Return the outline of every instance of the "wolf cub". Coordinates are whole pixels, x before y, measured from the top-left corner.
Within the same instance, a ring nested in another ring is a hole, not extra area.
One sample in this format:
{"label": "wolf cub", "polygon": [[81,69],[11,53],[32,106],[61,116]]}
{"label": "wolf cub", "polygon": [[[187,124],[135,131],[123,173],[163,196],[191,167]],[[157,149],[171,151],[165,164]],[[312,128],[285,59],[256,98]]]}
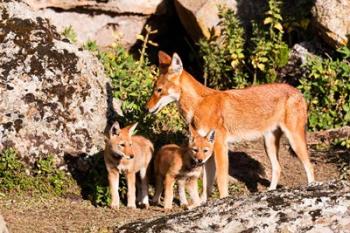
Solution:
{"label": "wolf cub", "polygon": [[[199,197],[197,181],[202,171],[203,166],[213,153],[213,149],[215,133],[214,130],[209,131],[205,137],[200,136],[197,132],[190,127],[190,135],[189,146],[183,147],[173,144],[169,144],[162,147],[156,154],[154,163],[156,178],[156,190],[152,201],[157,204],[159,204],[161,194],[164,188],[165,193],[164,196],[164,208],[168,209],[172,209],[173,193],[173,187],[176,180],[177,182],[180,201],[180,204],[192,208],[198,206],[201,202]],[[192,204],[189,206],[186,198],[185,187],[186,186],[192,200]]]}
{"label": "wolf cub", "polygon": [[[109,132],[109,136],[106,141],[106,145],[104,155],[104,159],[108,173],[108,177],[112,199],[111,208],[119,208],[120,200],[118,190],[120,173],[125,173],[127,181],[127,207],[136,208],[136,186],[138,186],[137,202],[138,201],[147,208],[149,206],[148,193],[147,169],[152,157],[153,151],[153,144],[145,138],[141,136],[133,136],[137,123],[120,129],[118,122],[114,123]],[[139,174],[141,184],[136,185],[136,174]]]}

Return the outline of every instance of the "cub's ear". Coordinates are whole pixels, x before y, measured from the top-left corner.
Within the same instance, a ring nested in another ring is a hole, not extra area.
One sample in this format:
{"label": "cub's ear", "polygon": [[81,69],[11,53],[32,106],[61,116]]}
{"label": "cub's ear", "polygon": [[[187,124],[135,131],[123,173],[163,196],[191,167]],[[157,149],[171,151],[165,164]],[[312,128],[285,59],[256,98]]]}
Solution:
{"label": "cub's ear", "polygon": [[191,124],[189,126],[189,142],[190,144],[194,142],[194,137],[196,133],[195,129],[193,128]]}
{"label": "cub's ear", "polygon": [[166,53],[160,50],[158,53],[159,65],[168,66],[171,64],[171,60],[172,60],[170,56]]}
{"label": "cub's ear", "polygon": [[196,132],[192,125],[193,124],[189,124],[189,133],[192,135],[194,135]]}
{"label": "cub's ear", "polygon": [[139,123],[133,123],[135,124],[131,125],[128,132],[130,137],[135,134],[135,130],[138,124]]}
{"label": "cub's ear", "polygon": [[206,137],[207,139],[210,143],[214,143],[215,137],[215,130],[213,129],[211,129],[208,133]]}
{"label": "cub's ear", "polygon": [[173,73],[180,74],[183,70],[183,65],[181,59],[177,53],[174,53],[172,57],[171,62],[169,69],[169,71]]}
{"label": "cub's ear", "polygon": [[115,135],[118,136],[120,132],[120,127],[118,122],[115,122],[112,126],[109,132],[109,135],[110,137]]}

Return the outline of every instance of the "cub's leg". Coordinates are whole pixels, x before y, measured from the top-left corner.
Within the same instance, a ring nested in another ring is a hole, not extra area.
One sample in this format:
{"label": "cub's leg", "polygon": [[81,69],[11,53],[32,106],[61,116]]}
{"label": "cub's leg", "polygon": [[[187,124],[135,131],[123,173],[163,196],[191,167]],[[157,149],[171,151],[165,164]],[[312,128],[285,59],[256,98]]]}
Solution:
{"label": "cub's leg", "polygon": [[166,175],[164,182],[165,193],[164,204],[164,208],[167,209],[171,209],[172,207],[172,203],[174,195],[173,191],[173,187],[175,182],[175,178],[169,175]]}
{"label": "cub's leg", "polygon": [[140,170],[141,188],[141,202],[147,209],[149,205],[148,188],[148,183],[147,172],[147,168],[143,168]]}
{"label": "cub's leg", "polygon": [[192,200],[192,204],[187,208],[193,208],[199,206],[201,202],[201,200],[199,196],[198,189],[198,179],[197,177],[193,177],[188,180],[187,187],[189,193]]}
{"label": "cub's leg", "polygon": [[118,190],[119,188],[119,173],[118,171],[113,169],[109,169],[108,174],[108,178],[111,194],[112,201],[110,205],[111,208],[119,209],[120,203],[120,199]]}
{"label": "cub's leg", "polygon": [[127,197],[127,207],[132,208],[136,208],[136,178],[135,173],[130,172],[128,173],[127,174],[127,184],[128,188]]}
{"label": "cub's leg", "polygon": [[188,204],[186,196],[185,187],[186,179],[180,179],[177,181],[178,185],[178,190],[180,201],[180,205],[183,206],[187,206]]}

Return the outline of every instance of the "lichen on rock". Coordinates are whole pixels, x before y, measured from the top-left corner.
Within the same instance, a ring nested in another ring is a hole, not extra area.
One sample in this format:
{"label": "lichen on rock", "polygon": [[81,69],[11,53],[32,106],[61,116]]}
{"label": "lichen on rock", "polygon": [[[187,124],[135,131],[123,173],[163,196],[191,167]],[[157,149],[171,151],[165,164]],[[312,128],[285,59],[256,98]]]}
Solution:
{"label": "lichen on rock", "polygon": [[193,210],[175,214],[155,219],[145,220],[128,224],[115,229],[114,232],[126,233],[129,232],[137,232],[141,233],[152,232],[176,233],[185,232],[228,232],[232,233],[245,232],[316,232],[350,232],[350,183],[347,181],[331,181],[326,183],[318,183],[307,187],[303,187],[295,189],[282,189],[254,194],[248,197],[228,197],[223,199],[210,201],[204,205]]}
{"label": "lichen on rock", "polygon": [[107,92],[108,80],[104,74],[103,68],[98,59],[88,52],[62,40],[55,27],[51,25],[49,21],[32,12],[28,6],[20,1],[2,1],[1,7],[0,38],[0,150],[9,147],[13,147],[23,156],[27,156],[31,160],[35,160],[36,156],[49,153],[57,155],[61,157],[66,153],[73,155],[84,154],[96,154],[104,145],[103,133],[106,127],[108,106],[108,97]]}

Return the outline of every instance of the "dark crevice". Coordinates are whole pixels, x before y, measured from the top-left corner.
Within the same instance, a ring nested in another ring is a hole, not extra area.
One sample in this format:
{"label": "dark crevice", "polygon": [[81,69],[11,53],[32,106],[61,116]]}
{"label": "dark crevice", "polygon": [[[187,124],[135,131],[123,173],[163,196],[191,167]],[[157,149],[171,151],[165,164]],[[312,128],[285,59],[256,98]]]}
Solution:
{"label": "dark crevice", "polygon": [[50,9],[58,13],[67,13],[65,12],[71,13],[75,13],[86,14],[90,16],[101,15],[107,15],[112,17],[125,16],[145,17],[149,16],[151,14],[147,14],[132,12],[118,12],[111,10],[106,9],[102,9],[86,6],[77,6],[68,9],[64,9],[59,7],[49,7],[41,9],[41,10],[46,9]]}

